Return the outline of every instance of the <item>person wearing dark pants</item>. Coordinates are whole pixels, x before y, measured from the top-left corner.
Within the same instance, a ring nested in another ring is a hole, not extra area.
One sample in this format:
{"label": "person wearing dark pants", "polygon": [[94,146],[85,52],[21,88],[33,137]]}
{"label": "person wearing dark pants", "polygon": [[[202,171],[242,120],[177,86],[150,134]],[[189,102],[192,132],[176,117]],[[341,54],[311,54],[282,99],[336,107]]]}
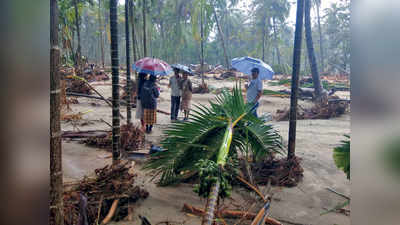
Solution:
{"label": "person wearing dark pants", "polygon": [[251,111],[252,112],[254,116],[258,117],[257,113],[257,109],[259,106],[259,99],[261,98],[263,89],[263,85],[261,80],[259,79],[258,78],[259,74],[259,70],[258,68],[254,68],[251,70],[252,74],[250,84],[246,85],[247,92],[246,94],[247,98],[247,102],[253,104]]}
{"label": "person wearing dark pants", "polygon": [[179,74],[179,70],[175,68],[174,67],[174,71],[175,75],[170,78],[168,87],[171,88],[171,121],[176,121],[178,117],[179,107],[180,107],[181,95],[181,78]]}
{"label": "person wearing dark pants", "polygon": [[181,96],[171,96],[171,120],[177,120],[178,116],[178,113],[180,108],[179,108],[180,106]]}

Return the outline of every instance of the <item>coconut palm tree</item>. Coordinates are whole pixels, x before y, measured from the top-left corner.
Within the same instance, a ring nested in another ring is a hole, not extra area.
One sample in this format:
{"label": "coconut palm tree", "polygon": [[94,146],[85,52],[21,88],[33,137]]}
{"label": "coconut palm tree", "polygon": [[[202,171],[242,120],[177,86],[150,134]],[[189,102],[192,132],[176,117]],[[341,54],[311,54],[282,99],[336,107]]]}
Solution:
{"label": "coconut palm tree", "polygon": [[291,87],[290,108],[289,122],[288,153],[288,160],[291,160],[295,158],[295,152],[296,130],[297,104],[297,100],[299,79],[300,66],[302,45],[303,21],[304,11],[304,0],[297,0],[296,25],[295,30],[295,34],[293,54],[293,66]]}
{"label": "coconut palm tree", "polygon": [[129,0],[125,0],[125,28],[126,48],[126,68],[127,72],[126,73],[127,93],[127,123],[128,125],[131,121],[131,79],[130,60],[130,43],[129,24]]}
{"label": "coconut palm tree", "polygon": [[305,27],[305,31],[307,47],[308,56],[311,70],[314,88],[314,92],[317,100],[322,100],[324,96],[324,90],[322,86],[318,70],[318,68],[314,51],[312,36],[311,25],[310,10],[311,12],[311,0],[305,0],[305,9],[304,13],[305,17],[304,19]]}
{"label": "coconut palm tree", "polygon": [[111,51],[112,73],[112,124],[112,154],[113,164],[117,164],[119,161],[120,151],[119,153],[120,133],[120,121],[119,116],[120,112],[119,107],[120,104],[119,99],[119,66],[118,43],[118,35],[117,12],[117,4],[118,4],[117,0],[110,0],[110,23],[111,45]]}
{"label": "coconut palm tree", "polygon": [[236,86],[231,93],[226,91],[218,95],[214,101],[210,101],[210,107],[202,105],[196,106],[191,120],[187,122],[174,123],[165,132],[166,138],[161,142],[162,147],[167,150],[154,155],[145,167],[161,174],[159,185],[167,185],[181,181],[189,176],[200,175],[200,183],[196,190],[200,196],[208,197],[207,214],[203,222],[210,225],[214,216],[215,207],[218,196],[224,197],[229,196],[231,176],[234,171],[240,153],[246,156],[251,155],[256,162],[274,153],[280,153],[282,149],[281,137],[273,127],[264,123],[261,119],[254,117],[251,111],[252,105],[245,103],[240,89]]}
{"label": "coconut palm tree", "polygon": [[50,16],[51,20],[50,25],[50,42],[51,46],[50,53],[50,217],[55,219],[50,221],[50,224],[64,225],[63,197],[63,185],[62,162],[61,136],[60,115],[60,74],[58,70],[60,59],[60,50],[58,46],[59,43],[58,38],[58,8],[56,0],[50,0]]}

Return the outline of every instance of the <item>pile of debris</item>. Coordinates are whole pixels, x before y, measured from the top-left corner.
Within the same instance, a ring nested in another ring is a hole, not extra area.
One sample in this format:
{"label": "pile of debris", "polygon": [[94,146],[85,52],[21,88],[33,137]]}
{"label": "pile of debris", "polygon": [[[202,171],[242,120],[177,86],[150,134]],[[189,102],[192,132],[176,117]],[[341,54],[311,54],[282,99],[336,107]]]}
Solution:
{"label": "pile of debris", "polygon": [[90,95],[92,94],[92,90],[90,88],[84,81],[80,80],[73,79],[70,79],[66,80],[66,92],[80,93],[81,94]]}
{"label": "pile of debris", "polygon": [[[341,116],[342,115],[349,111],[350,105],[350,100],[340,99],[336,96],[331,96],[327,104],[316,104],[311,108],[303,108],[298,105],[297,116],[297,120],[308,119],[327,119]],[[278,109],[275,116],[275,120],[280,121],[288,121],[289,119],[290,109],[286,109],[282,110]]]}
{"label": "pile of debris", "polygon": [[101,81],[106,81],[110,79],[108,75],[103,71],[105,70],[95,70],[91,71],[85,71],[85,74],[84,72],[83,76],[88,82]]}
{"label": "pile of debris", "polygon": [[203,84],[199,84],[199,86],[193,88],[193,93],[196,94],[201,94],[210,93],[210,91],[208,85],[205,83],[201,83]]}
{"label": "pile of debris", "polygon": [[[137,127],[132,124],[126,124],[121,126],[120,131],[120,142],[121,140],[120,146],[122,150],[129,151],[138,151],[144,145],[145,141],[145,135],[143,131],[138,127]],[[106,136],[99,136],[89,137],[82,142],[88,145],[93,146],[99,148],[103,148],[111,151],[112,147],[112,133],[113,132],[109,131]]]}
{"label": "pile of debris", "polygon": [[252,174],[256,183],[261,184],[268,184],[270,181],[272,185],[281,186],[292,187],[297,185],[301,180],[303,176],[303,169],[300,164],[301,160],[298,156],[288,161],[286,158],[278,159],[268,159],[263,162],[255,163],[251,166]]}
{"label": "pile of debris", "polygon": [[96,178],[84,178],[71,190],[64,191],[64,221],[66,225],[87,224],[107,224],[111,219],[117,221],[131,219],[132,215],[132,204],[141,199],[147,198],[149,194],[146,190],[134,185],[136,175],[130,172],[131,167],[127,163],[109,166],[95,170]]}

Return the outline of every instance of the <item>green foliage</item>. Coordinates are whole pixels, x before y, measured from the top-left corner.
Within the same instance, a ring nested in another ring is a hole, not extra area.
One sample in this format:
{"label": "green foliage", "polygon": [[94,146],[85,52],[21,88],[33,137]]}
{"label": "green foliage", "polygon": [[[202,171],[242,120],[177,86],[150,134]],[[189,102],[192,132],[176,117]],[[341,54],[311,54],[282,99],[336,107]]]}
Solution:
{"label": "green foliage", "polygon": [[214,101],[210,101],[210,107],[202,105],[196,105],[190,120],[186,122],[182,122],[174,123],[164,131],[165,137],[161,142],[162,147],[167,150],[156,154],[150,160],[145,167],[161,174],[160,185],[166,185],[177,182],[187,174],[197,173],[199,169],[194,166],[199,160],[211,160],[216,162],[218,153],[223,142],[223,138],[228,124],[240,117],[243,113],[247,113],[236,125],[234,129],[233,136],[228,155],[228,161],[232,159],[237,159],[237,153],[252,154],[255,160],[261,160],[274,152],[281,153],[283,148],[280,134],[270,125],[266,124],[261,120],[255,117],[249,112],[252,106],[244,103],[243,96],[236,86],[232,92],[223,92],[215,97]]}
{"label": "green foliage", "polygon": [[347,179],[350,179],[350,136],[346,135],[344,136],[349,140],[345,140],[341,141],[342,144],[334,149],[334,151],[333,155],[334,161],[337,167],[345,172],[347,176]]}

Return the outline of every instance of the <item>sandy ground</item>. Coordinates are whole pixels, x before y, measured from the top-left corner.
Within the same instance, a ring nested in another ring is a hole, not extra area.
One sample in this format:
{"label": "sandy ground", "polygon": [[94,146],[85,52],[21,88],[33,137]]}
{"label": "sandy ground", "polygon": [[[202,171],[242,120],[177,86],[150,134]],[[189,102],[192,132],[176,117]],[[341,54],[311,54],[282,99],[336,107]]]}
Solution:
{"label": "sandy ground", "polygon": [[[295,188],[272,188],[273,200],[271,206],[271,217],[276,218],[286,224],[345,225],[350,224],[350,218],[342,214],[332,213],[320,216],[320,213],[346,201],[341,197],[325,189],[329,187],[350,196],[350,182],[346,179],[345,174],[337,169],[332,158],[332,149],[339,144],[345,134],[350,134],[350,115],[345,115],[341,117],[328,120],[298,120],[297,128],[296,154],[303,159],[302,165],[304,169],[304,180]],[[180,212],[184,202],[204,208],[205,202],[192,191],[192,185],[186,184],[170,187],[157,187],[146,172],[140,169],[143,162],[137,161],[134,168],[138,174],[137,182],[150,192],[150,197],[137,203],[135,210],[135,221],[115,223],[135,225],[140,223],[137,216],[139,214],[146,216],[154,225],[163,221],[177,222],[187,224],[200,224],[199,218]],[[63,141],[63,169],[65,182],[73,181],[92,174],[95,169],[111,163],[110,154],[106,151],[88,147],[75,141]],[[83,98],[79,98],[79,104],[71,105],[73,113],[93,110],[83,115],[83,120],[79,121],[75,128],[71,123],[62,123],[62,130],[70,130],[78,128],[82,130],[103,129],[110,129],[101,119],[111,123],[111,108],[101,101]],[[289,104],[288,98],[262,96],[259,114],[268,113],[273,113],[278,109],[288,108]],[[231,199],[226,200],[225,204],[235,208],[240,206],[246,209],[251,205],[253,195],[239,188],[233,194]],[[162,130],[171,122],[168,115],[158,114],[158,122],[152,134],[146,136],[146,142],[157,144],[162,138]],[[159,108],[168,112],[170,107],[170,92],[167,87],[167,80],[161,80],[159,84],[162,91],[159,101]],[[96,89],[107,97],[111,96],[111,81],[93,83]],[[205,81],[214,88],[233,87],[235,82],[229,80],[219,81],[210,78]],[[213,98],[214,94],[193,94],[193,104],[200,103],[205,104]],[[288,133],[288,122],[272,122],[280,132],[286,144]],[[264,82],[264,87],[273,90],[283,89],[284,87],[268,87],[268,82]],[[195,86],[200,83],[200,79],[190,77]],[[342,97],[349,97],[349,92],[337,93]],[[298,101],[303,107],[311,104],[308,102]],[[126,107],[121,106],[121,113],[126,116]],[[140,123],[135,119],[136,124]],[[265,187],[261,187],[262,192]],[[133,108],[133,117],[135,112]]]}

